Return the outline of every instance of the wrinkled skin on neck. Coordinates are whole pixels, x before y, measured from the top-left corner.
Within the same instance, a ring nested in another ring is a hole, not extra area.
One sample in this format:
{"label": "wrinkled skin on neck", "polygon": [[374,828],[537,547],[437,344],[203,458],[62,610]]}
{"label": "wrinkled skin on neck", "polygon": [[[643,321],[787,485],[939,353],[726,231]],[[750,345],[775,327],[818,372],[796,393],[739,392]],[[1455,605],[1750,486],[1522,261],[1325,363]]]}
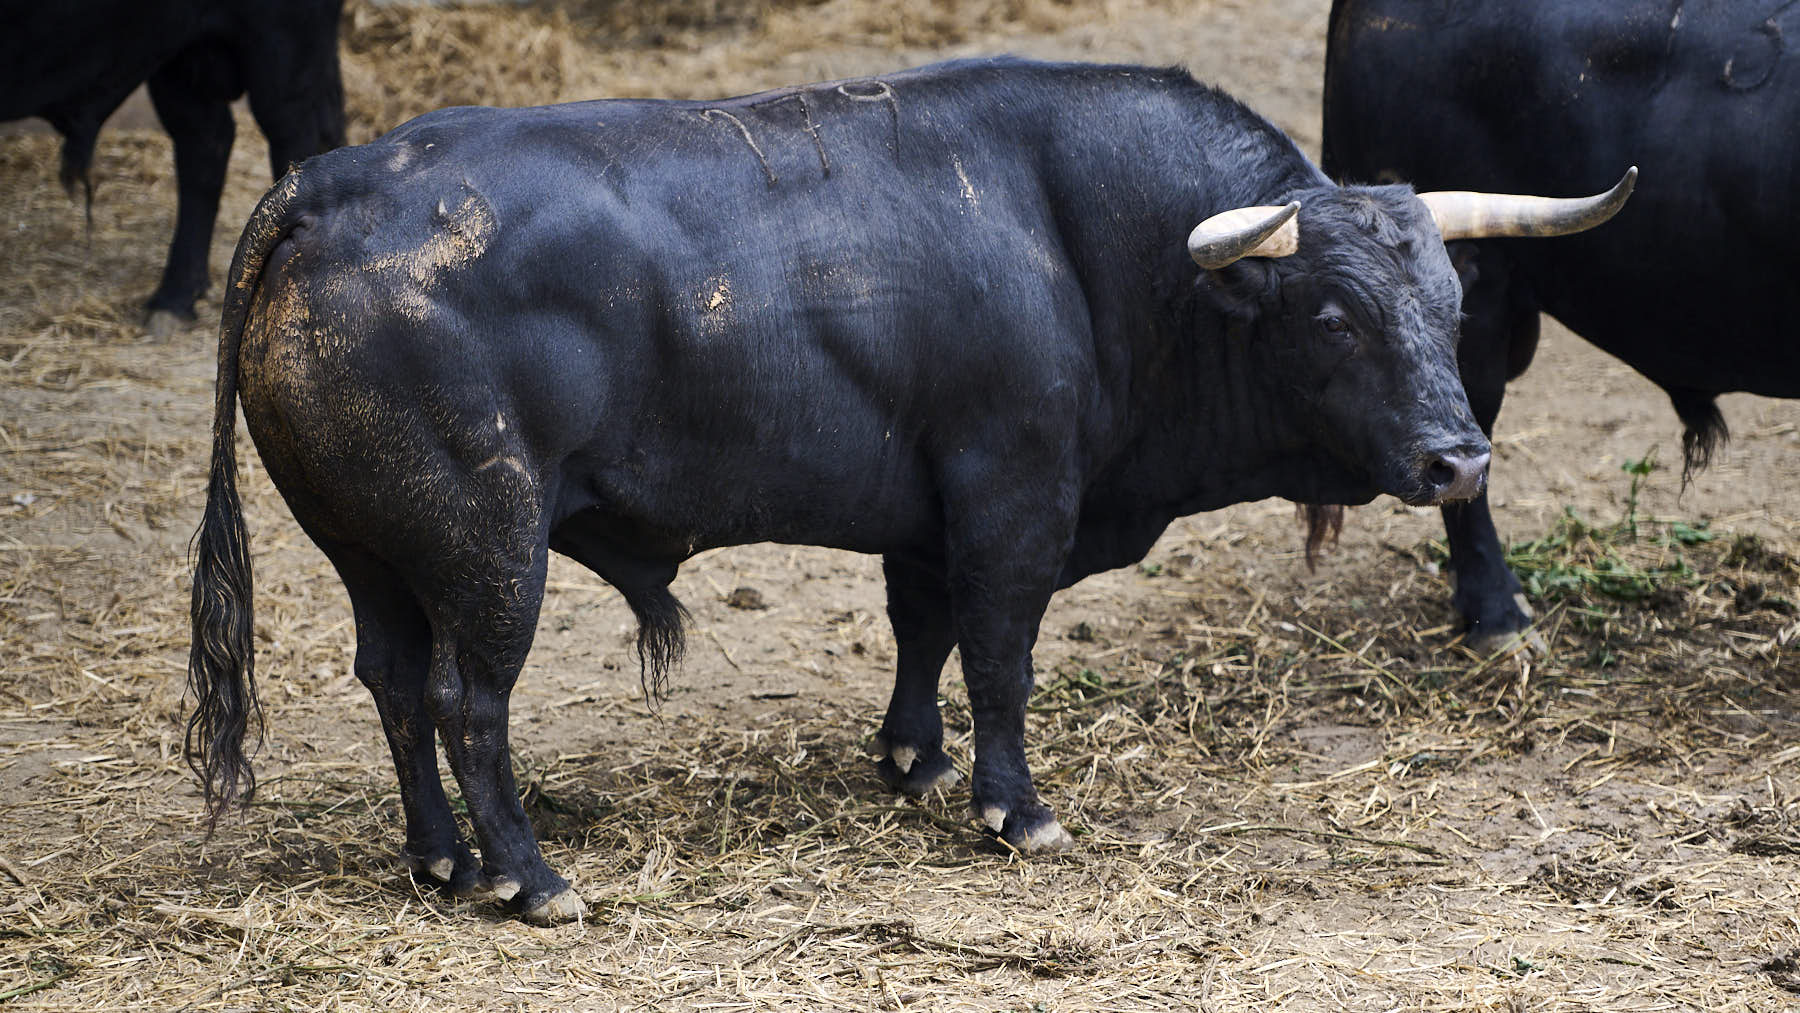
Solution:
{"label": "wrinkled skin on neck", "polygon": [[1386,492],[1414,505],[1433,501],[1430,463],[1443,455],[1477,456],[1489,448],[1469,409],[1455,364],[1461,287],[1428,212],[1407,186],[1325,188],[1306,189],[1283,198],[1301,201],[1299,252],[1279,259],[1248,258],[1218,271],[1202,272],[1196,286],[1202,302],[1226,318],[1229,338],[1221,344],[1223,374],[1252,393],[1225,407],[1234,417],[1227,429],[1249,427],[1270,456],[1285,463],[1269,477],[1271,488],[1246,491],[1320,504],[1356,504]]}

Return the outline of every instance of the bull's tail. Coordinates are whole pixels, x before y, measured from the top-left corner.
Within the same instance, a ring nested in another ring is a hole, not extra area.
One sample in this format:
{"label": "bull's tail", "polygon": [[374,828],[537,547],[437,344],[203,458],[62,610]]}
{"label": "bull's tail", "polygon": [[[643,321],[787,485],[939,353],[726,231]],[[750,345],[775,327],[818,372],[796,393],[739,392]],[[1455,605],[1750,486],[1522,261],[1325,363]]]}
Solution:
{"label": "bull's tail", "polygon": [[195,563],[191,608],[192,636],[187,683],[196,705],[187,725],[184,747],[186,762],[201,780],[211,826],[236,802],[247,806],[254,794],[254,777],[243,743],[253,717],[260,737],[262,717],[254,682],[252,570],[236,479],[235,442],[239,352],[251,302],[269,254],[291,226],[290,211],[300,181],[297,171],[283,178],[259,203],[238,243],[230,272],[219,342],[210,477],[204,515],[190,547]]}

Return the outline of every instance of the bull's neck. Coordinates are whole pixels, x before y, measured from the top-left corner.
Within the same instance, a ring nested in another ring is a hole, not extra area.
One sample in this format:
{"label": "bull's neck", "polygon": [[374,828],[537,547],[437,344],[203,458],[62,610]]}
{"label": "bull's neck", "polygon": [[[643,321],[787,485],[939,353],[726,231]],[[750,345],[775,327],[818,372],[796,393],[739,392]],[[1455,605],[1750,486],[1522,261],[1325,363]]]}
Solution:
{"label": "bull's neck", "polygon": [[1181,345],[1165,362],[1138,371],[1130,395],[1130,439],[1122,446],[1120,479],[1125,493],[1146,506],[1175,516],[1276,496],[1301,500],[1318,498],[1317,479],[1328,470],[1309,431],[1304,394],[1287,388],[1283,377],[1274,374],[1256,342],[1266,339],[1248,321],[1228,317],[1198,300],[1179,316],[1185,321],[1184,334],[1170,336]]}
{"label": "bull's neck", "polygon": [[1278,203],[1292,192],[1329,183],[1284,134],[1226,97],[1212,95],[1197,107],[1181,151],[1169,151],[1165,129],[1160,151],[1133,147],[1130,121],[1109,125],[1110,158],[1078,159],[1092,177],[1071,183],[1085,195],[1060,224],[1071,257],[1084,277],[1103,386],[1110,400],[1112,468],[1122,493],[1147,507],[1186,513],[1269,496],[1309,497],[1310,476],[1319,473],[1295,401],[1279,376],[1270,376],[1253,322],[1225,311],[1186,252],[1185,235],[1200,219],[1234,207]]}

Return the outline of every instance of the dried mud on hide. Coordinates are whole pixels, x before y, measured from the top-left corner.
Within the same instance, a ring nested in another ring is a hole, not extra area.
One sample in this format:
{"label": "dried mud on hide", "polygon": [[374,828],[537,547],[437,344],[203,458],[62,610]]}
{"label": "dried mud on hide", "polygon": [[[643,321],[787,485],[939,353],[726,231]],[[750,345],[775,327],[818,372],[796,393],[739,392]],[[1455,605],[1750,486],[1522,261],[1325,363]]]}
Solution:
{"label": "dried mud on hide", "polygon": [[[885,705],[895,654],[874,559],[767,545],[702,555],[675,587],[695,614],[690,656],[655,712],[638,688],[628,608],[594,576],[559,560],[512,720],[519,783],[551,864],[571,878],[593,910],[585,923],[540,930],[413,886],[395,863],[402,831],[392,769],[368,698],[351,673],[351,616],[331,568],[296,528],[241,435],[242,480],[256,566],[258,668],[269,724],[258,804],[206,841],[198,793],[180,758],[189,539],[204,490],[217,303],[202,304],[202,324],[159,345],[141,337],[138,302],[153,288],[175,209],[167,140],[151,130],[103,134],[92,227],[55,185],[56,144],[44,134],[0,138],[0,1010],[659,1009],[1771,1010],[1800,1000],[1800,734],[1793,402],[1730,402],[1738,442],[1683,498],[1668,470],[1651,471],[1634,497],[1620,463],[1677,431],[1662,395],[1555,327],[1508,403],[1496,444],[1496,509],[1539,612],[1547,654],[1477,657],[1453,633],[1435,514],[1382,504],[1350,512],[1341,545],[1309,575],[1290,505],[1250,504],[1178,522],[1142,565],[1092,579],[1059,596],[1043,626],[1027,743],[1041,790],[1079,842],[1068,857],[1021,861],[966,818],[961,790],[915,804],[885,792],[861,752]],[[521,104],[608,94],[721,95],[985,50],[1197,63],[1296,132],[1314,131],[1325,3],[904,4],[695,1],[634,22],[630,5],[570,2],[557,7],[349,8],[344,61],[360,138],[446,102]],[[243,119],[213,258],[213,283],[265,181],[262,142]],[[951,753],[967,771],[969,714],[953,662],[943,699]]]}

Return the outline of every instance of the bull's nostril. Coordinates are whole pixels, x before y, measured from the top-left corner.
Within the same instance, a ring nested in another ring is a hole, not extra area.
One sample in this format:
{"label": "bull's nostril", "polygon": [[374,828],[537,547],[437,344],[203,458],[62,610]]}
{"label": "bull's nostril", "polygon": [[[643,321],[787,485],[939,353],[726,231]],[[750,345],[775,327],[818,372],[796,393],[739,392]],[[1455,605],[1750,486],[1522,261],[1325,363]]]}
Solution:
{"label": "bull's nostril", "polygon": [[1433,455],[1421,471],[1433,503],[1468,500],[1478,497],[1485,488],[1489,457],[1487,452],[1469,455],[1454,451]]}
{"label": "bull's nostril", "polygon": [[1432,461],[1425,470],[1425,477],[1430,487],[1434,490],[1442,490],[1455,482],[1458,476],[1458,472],[1455,466],[1441,457]]}

